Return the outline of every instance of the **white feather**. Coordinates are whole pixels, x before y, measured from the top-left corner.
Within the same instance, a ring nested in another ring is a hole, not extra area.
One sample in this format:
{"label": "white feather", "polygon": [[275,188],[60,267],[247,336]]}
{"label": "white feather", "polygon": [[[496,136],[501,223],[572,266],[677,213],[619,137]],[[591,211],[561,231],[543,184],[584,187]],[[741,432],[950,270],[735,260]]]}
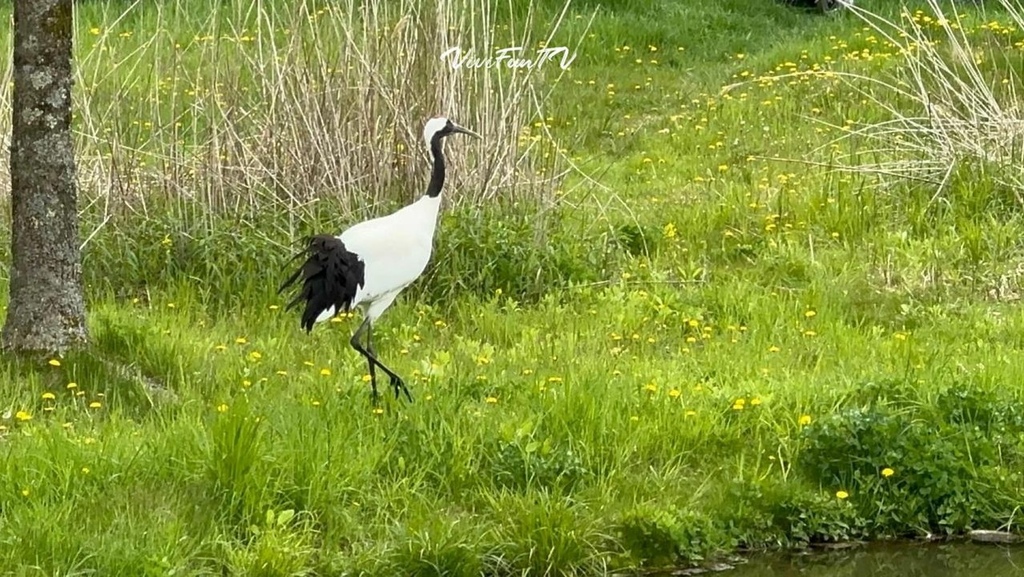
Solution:
{"label": "white feather", "polygon": [[[362,222],[348,229],[339,237],[348,250],[358,255],[364,263],[364,285],[357,290],[353,305],[360,306],[379,300],[390,293],[396,294],[418,278],[425,269],[432,253],[434,234],[441,201],[439,197],[424,196],[415,202],[389,215]],[[392,297],[387,304],[380,308],[380,312],[389,305]]]}
{"label": "white feather", "polygon": [[423,135],[424,141],[428,150],[430,149],[431,140],[435,134],[443,129],[448,125],[449,121],[446,117],[436,117],[427,121],[424,127]]}

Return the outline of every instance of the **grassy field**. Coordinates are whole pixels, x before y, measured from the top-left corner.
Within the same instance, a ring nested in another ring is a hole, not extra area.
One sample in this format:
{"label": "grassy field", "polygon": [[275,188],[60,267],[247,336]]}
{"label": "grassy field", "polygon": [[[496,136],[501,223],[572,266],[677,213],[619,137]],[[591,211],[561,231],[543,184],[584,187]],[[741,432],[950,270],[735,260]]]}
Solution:
{"label": "grassy field", "polygon": [[[779,3],[717,0],[592,3],[537,5],[534,12],[482,3],[445,5],[434,13],[411,1],[354,15],[343,3],[245,1],[130,3],[82,0],[77,5],[78,110],[84,253],[93,348],[60,358],[5,360],[1,367],[0,566],[11,575],[365,575],[594,574],[620,569],[697,563],[744,549],[1019,528],[1024,492],[1024,316],[1019,307],[1024,261],[1017,64],[1024,44],[1020,18],[1004,9],[939,18],[927,5],[885,8],[903,35],[849,13],[823,16]],[[414,199],[428,178],[418,136],[424,119],[440,110],[485,135],[481,142],[448,142],[454,164],[432,265],[379,323],[376,349],[408,381],[416,402],[370,403],[365,365],[347,344],[356,319],[340,318],[306,335],[275,291],[301,234],[334,230]],[[451,71],[435,58],[445,45],[536,45],[550,35],[547,46],[570,45],[578,56],[564,72]],[[437,22],[452,26],[447,37],[425,26]]]}

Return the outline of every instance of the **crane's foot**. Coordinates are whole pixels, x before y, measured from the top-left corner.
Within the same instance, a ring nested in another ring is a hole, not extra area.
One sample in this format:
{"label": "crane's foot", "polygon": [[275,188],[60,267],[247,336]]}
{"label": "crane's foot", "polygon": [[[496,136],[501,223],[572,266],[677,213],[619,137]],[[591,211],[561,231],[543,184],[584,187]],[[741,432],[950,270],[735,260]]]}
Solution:
{"label": "crane's foot", "polygon": [[395,394],[395,398],[398,399],[400,395],[403,391],[405,395],[409,402],[412,402],[413,400],[409,391],[407,387],[402,379],[396,376],[391,376],[391,385],[394,389]]}

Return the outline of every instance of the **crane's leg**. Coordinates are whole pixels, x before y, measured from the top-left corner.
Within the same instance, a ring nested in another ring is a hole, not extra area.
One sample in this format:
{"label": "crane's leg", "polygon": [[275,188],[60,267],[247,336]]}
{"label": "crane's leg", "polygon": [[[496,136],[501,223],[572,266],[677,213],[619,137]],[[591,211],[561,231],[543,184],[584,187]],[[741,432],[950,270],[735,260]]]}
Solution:
{"label": "crane's leg", "polygon": [[[366,358],[370,368],[372,393],[376,401],[378,395],[375,378],[374,364],[385,372],[391,378],[391,385],[394,389],[396,398],[400,397],[400,392],[404,392],[408,400],[412,401],[411,395],[403,380],[393,371],[378,360],[372,348],[370,333],[372,329],[370,318],[365,318],[351,338],[350,343],[352,347]],[[365,347],[358,341],[363,332],[367,333],[367,346]]]}
{"label": "crane's leg", "polygon": [[[376,385],[376,364],[367,356],[368,370],[371,378],[372,390],[372,398],[375,405],[379,402],[379,396]],[[376,354],[372,345],[372,323],[368,323],[366,333],[366,350],[369,354],[371,356],[375,358]]]}
{"label": "crane's leg", "polygon": [[[400,396],[400,392],[404,392],[408,400],[412,403],[412,398],[410,393],[403,380],[376,359],[377,355],[372,345],[372,322],[367,329],[366,346],[367,351],[375,361],[391,378],[391,386],[394,388],[396,400]],[[371,381],[374,381],[374,373],[371,362]]]}
{"label": "crane's leg", "polygon": [[352,336],[349,344],[367,360],[369,373],[371,377],[371,395],[373,403],[376,405],[379,400],[379,395],[376,383],[376,370],[375,358],[360,344],[359,339],[362,334],[367,330],[370,324],[369,319],[364,319]]}

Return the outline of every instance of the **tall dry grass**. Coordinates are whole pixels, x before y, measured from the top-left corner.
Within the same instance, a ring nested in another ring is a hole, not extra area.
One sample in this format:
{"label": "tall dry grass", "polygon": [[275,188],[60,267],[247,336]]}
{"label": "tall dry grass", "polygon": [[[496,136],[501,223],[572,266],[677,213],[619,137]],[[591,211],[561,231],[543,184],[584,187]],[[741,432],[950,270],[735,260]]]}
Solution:
{"label": "tall dry grass", "polygon": [[997,0],[1001,20],[1010,24],[970,19],[957,9],[957,4],[928,0],[929,10],[903,11],[900,21],[889,20],[860,7],[850,7],[874,32],[897,47],[898,61],[882,73],[841,75],[847,88],[878,105],[885,113],[883,119],[865,122],[841,138],[862,141],[852,156],[838,159],[843,169],[878,174],[884,181],[897,180],[924,183],[935,188],[936,199],[942,196],[960,169],[981,170],[995,182],[1015,191],[1017,204],[1024,204],[1024,112],[1020,91],[1020,67],[1024,60],[1024,7],[1019,0]]}
{"label": "tall dry grass", "polygon": [[[531,121],[542,116],[547,96],[563,71],[555,63],[528,70],[504,67],[455,69],[439,56],[454,45],[483,57],[508,46],[524,46],[527,57],[546,42],[574,46],[578,38],[561,38],[559,31],[565,12],[540,26],[533,11],[495,0],[285,2],[272,0],[224,0],[210,4],[193,0],[127,3],[102,1],[76,3],[77,80],[75,98],[80,177],[84,201],[108,214],[123,209],[145,213],[168,204],[232,211],[296,211],[328,197],[343,211],[411,201],[424,188],[430,163],[420,133],[426,119],[441,113],[483,134],[482,141],[448,142],[451,200],[474,202],[492,197],[551,199],[561,167],[555,144],[526,134]],[[0,135],[9,136],[8,115],[0,115]],[[10,79],[9,57],[0,70],[0,79]],[[0,109],[9,109],[9,93],[0,94]]]}

